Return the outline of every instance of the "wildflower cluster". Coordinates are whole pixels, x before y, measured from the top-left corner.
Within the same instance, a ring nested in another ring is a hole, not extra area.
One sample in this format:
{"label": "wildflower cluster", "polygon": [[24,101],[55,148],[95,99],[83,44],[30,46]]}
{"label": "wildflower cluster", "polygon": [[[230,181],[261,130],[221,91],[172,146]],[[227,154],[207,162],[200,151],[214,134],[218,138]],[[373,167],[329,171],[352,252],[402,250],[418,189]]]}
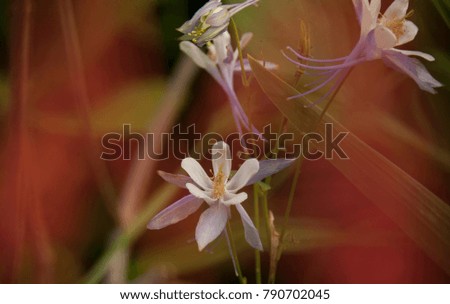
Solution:
{"label": "wildflower cluster", "polygon": [[286,49],[297,58],[293,59],[284,53],[285,57],[294,64],[320,77],[326,76],[323,81],[319,81],[317,86],[289,99],[294,99],[304,97],[320,90],[331,84],[329,90],[314,103],[318,103],[330,97],[342,83],[352,67],[367,61],[381,59],[389,66],[411,77],[421,89],[431,93],[436,93],[435,88],[442,87],[441,83],[434,79],[420,61],[410,56],[417,56],[429,61],[434,61],[434,57],[424,52],[404,50],[396,48],[413,40],[418,32],[417,25],[406,19],[413,14],[408,12],[409,0],[395,0],[389,7],[384,14],[380,14],[381,0],[353,0],[354,5],[361,28],[359,40],[349,55],[344,57],[332,59],[315,59],[304,56],[290,47]]}
{"label": "wildflower cluster", "polygon": [[[247,199],[248,195],[242,189],[278,172],[290,165],[294,160],[280,159],[271,159],[265,160],[247,159],[233,175],[230,147],[224,142],[217,142],[212,148],[212,159],[213,176],[209,176],[196,159],[187,158],[182,161],[181,166],[189,176],[159,172],[160,176],[168,182],[188,190],[189,194],[183,197],[156,215],[148,225],[148,229],[160,229],[183,220],[196,211],[205,203],[209,206],[201,215],[194,235],[200,251],[221,235],[225,236],[230,244],[226,227],[231,214],[230,209],[234,205],[240,216],[244,227],[246,240],[255,249],[261,251],[263,247],[258,230],[241,204]],[[418,32],[417,26],[408,19],[413,13],[408,11],[409,0],[395,0],[383,14],[380,13],[381,0],[352,0],[361,28],[359,40],[348,56],[332,59],[314,59],[288,47],[289,54],[283,53],[285,57],[303,71],[319,77],[316,86],[289,99],[301,98],[329,87],[325,94],[318,98],[315,104],[331,98],[344,81],[352,67],[364,62],[381,59],[389,66],[404,73],[413,79],[421,89],[434,94],[442,84],[432,77],[423,64],[413,56],[433,61],[434,57],[423,52],[406,50],[397,48],[415,39]],[[228,96],[236,128],[241,135],[246,130],[259,133],[249,120],[235,92],[233,78],[235,72],[251,72],[249,62],[242,57],[239,51],[249,43],[252,37],[251,33],[244,33],[238,42],[238,48],[233,48],[228,30],[231,17],[245,8],[257,4],[259,0],[247,0],[241,3],[225,5],[220,0],[210,0],[189,20],[177,29],[183,33],[179,48],[198,65],[212,76]],[[276,69],[276,65],[272,63],[264,63],[267,69]],[[236,270],[236,264],[232,253],[233,262]]]}

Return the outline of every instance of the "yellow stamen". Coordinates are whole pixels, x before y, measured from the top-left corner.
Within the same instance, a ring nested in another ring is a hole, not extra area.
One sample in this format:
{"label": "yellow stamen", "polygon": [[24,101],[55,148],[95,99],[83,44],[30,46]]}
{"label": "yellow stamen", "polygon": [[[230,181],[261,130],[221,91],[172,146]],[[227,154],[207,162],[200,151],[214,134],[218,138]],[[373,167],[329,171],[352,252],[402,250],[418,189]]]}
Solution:
{"label": "yellow stamen", "polygon": [[414,13],[414,10],[410,10],[403,18],[395,18],[389,19],[382,15],[379,20],[381,24],[382,23],[393,32],[397,39],[398,39],[405,34],[404,24],[407,18],[411,17]]}
{"label": "yellow stamen", "polygon": [[222,170],[222,165],[221,165],[218,172],[214,178],[213,181],[213,198],[218,199],[220,198],[224,195],[225,191],[225,178],[226,178]]}

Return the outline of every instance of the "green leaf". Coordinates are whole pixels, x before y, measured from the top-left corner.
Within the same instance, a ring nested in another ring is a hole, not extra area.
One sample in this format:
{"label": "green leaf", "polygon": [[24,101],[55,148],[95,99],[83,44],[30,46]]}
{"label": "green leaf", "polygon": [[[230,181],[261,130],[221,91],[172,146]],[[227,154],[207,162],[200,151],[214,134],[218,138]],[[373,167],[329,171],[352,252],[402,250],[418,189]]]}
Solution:
{"label": "green leaf", "polygon": [[[333,166],[337,169],[369,199],[395,222],[412,239],[419,245],[422,250],[450,275],[450,209],[447,204],[399,167],[357,137],[331,116],[327,114],[318,125],[317,131],[324,130],[324,123],[332,123],[334,135],[340,132],[348,132],[347,136],[340,145],[350,159],[342,160],[335,157],[329,160]],[[309,102],[305,99],[288,101],[288,97],[299,94],[299,92],[274,74],[267,70],[254,59],[249,56],[249,60],[255,77],[262,89],[273,103],[290,122],[296,128],[303,133],[311,129],[319,118],[322,110],[318,107],[303,107]]]}
{"label": "green leaf", "polygon": [[438,11],[445,22],[448,28],[450,28],[450,3],[449,1],[439,0],[432,0],[432,2],[435,6],[437,10]]}

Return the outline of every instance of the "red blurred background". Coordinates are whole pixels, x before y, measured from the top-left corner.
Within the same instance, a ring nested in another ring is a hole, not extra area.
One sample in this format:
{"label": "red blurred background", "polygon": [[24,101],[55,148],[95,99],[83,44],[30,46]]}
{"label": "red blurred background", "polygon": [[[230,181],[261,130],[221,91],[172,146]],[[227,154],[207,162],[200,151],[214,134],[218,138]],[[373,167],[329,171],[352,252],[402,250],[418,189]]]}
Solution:
{"label": "red blurred background", "polygon": [[[117,230],[125,229],[163,183],[156,174],[157,168],[172,172],[179,169],[179,161],[174,158],[152,164],[138,188],[137,200],[130,206],[122,200],[133,166],[133,161],[122,160],[107,162],[100,160],[102,136],[109,132],[120,132],[123,124],[130,123],[135,131],[143,133],[152,122],[163,120],[164,106],[160,101],[174,72],[179,65],[178,34],[175,29],[202,5],[202,1],[155,0],[35,1],[22,0],[2,3],[2,29],[0,89],[2,127],[0,217],[0,283],[73,283],[82,281],[108,247]],[[279,283],[450,283],[450,277],[433,261],[389,218],[371,202],[326,160],[305,162],[298,187],[292,216],[307,224],[312,233],[299,236],[299,250],[288,251],[280,261],[278,279]],[[330,110],[346,127],[445,201],[449,202],[450,154],[448,87],[441,89],[436,97],[420,91],[412,80],[384,66],[382,62],[371,62],[355,68]],[[259,8],[251,8],[239,15],[237,21],[241,32],[252,31],[255,36],[247,51],[251,54],[280,64],[279,76],[291,80],[296,70],[280,55],[280,48],[298,43],[300,19],[310,26],[312,53],[318,58],[339,57],[348,53],[356,41],[359,31],[351,1],[341,0],[261,1]],[[185,221],[161,231],[146,231],[127,248],[126,281],[216,283],[236,282],[230,260],[214,259],[204,265],[197,261],[218,251],[198,253],[193,238],[198,212]],[[173,118],[167,117],[168,130],[177,123],[186,127],[195,122],[197,130],[230,133],[234,129],[225,95],[209,75],[203,72],[193,79],[187,95],[178,105]],[[410,47],[433,54],[437,60],[427,66],[432,74],[444,84],[448,84],[450,61],[447,42],[448,26],[430,1],[411,1],[415,11],[413,19],[421,28],[418,38]],[[237,90],[250,117],[260,126],[268,122],[278,125],[281,115],[253,81],[250,89],[242,87],[236,77]],[[290,187],[289,176],[270,197],[271,208],[281,219]],[[173,254],[173,245],[181,240],[189,253],[170,263],[160,257]],[[242,256],[244,270],[252,282],[253,257],[249,247]],[[183,194],[181,190],[169,196],[168,204]],[[315,242],[314,227],[325,236]],[[269,256],[265,253],[262,259],[266,269]],[[383,1],[385,7],[391,2]]]}

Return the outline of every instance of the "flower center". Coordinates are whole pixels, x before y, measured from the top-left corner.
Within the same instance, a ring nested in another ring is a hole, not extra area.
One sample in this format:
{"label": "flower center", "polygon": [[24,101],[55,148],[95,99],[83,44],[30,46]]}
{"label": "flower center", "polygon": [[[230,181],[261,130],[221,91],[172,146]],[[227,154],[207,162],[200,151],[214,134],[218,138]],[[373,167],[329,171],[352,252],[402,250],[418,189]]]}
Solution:
{"label": "flower center", "polygon": [[192,37],[192,41],[195,43],[197,43],[199,37],[201,37],[206,31],[210,26],[203,22],[202,22],[196,26],[193,31],[192,31],[186,34],[191,37]]}
{"label": "flower center", "polygon": [[207,23],[207,21],[208,17],[215,13],[219,12],[223,10],[223,8],[219,7],[213,10],[212,10],[201,16],[199,21],[193,31],[192,31],[186,34],[191,37],[192,37],[192,42],[197,43],[199,37],[201,37],[211,25]]}
{"label": "flower center", "polygon": [[398,40],[404,33],[404,19],[394,19],[392,20],[388,20],[385,22],[385,26],[391,30],[397,38]]}
{"label": "flower center", "polygon": [[218,173],[216,175],[213,180],[213,191],[212,195],[214,199],[218,199],[222,197],[224,195],[225,191],[225,180],[226,178],[222,170],[222,165],[219,169]]}
{"label": "flower center", "polygon": [[393,32],[397,39],[401,38],[405,33],[404,24],[407,18],[411,17],[414,13],[414,11],[412,10],[406,14],[403,18],[396,18],[388,19],[383,16],[379,19],[379,23],[384,23],[385,26]]}

